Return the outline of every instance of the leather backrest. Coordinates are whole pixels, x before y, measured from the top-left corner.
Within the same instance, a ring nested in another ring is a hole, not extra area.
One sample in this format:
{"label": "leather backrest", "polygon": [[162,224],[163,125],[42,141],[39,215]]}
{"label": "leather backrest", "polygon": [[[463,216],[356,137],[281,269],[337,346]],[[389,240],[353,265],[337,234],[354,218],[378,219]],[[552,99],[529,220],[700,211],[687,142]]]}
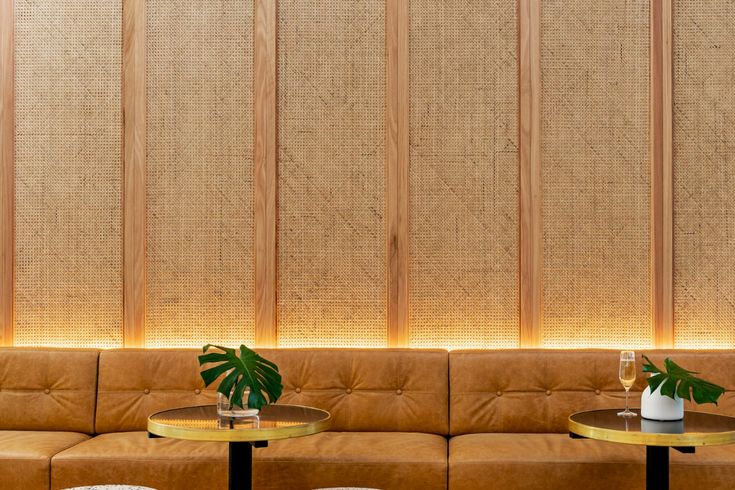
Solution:
{"label": "leather backrest", "polygon": [[197,357],[202,351],[197,349],[117,349],[100,352],[96,429],[96,433],[146,430],[149,415],[162,410],[188,406],[212,404],[216,403],[216,393],[213,386],[207,391],[199,374],[200,370]]}
{"label": "leather backrest", "polygon": [[279,350],[260,350],[261,354],[278,364],[284,380],[284,392],[280,403],[312,406],[330,411],[333,419],[332,430],[343,431],[403,431],[448,434],[448,353],[442,350],[378,349],[283,349]]}
{"label": "leather backrest", "polygon": [[[284,383],[284,393],[278,403],[298,404],[327,409],[333,416],[332,430],[351,431],[413,431],[446,434],[448,430],[448,356],[446,351],[381,350],[359,349],[257,349],[260,354],[278,364]],[[97,432],[145,430],[148,416],[157,411],[176,407],[214,403],[214,391],[204,391],[196,356],[200,354],[200,350],[114,350],[101,352],[97,421]]]}
{"label": "leather backrest", "polygon": [[96,394],[98,351],[90,349],[12,348],[0,348],[0,430],[25,430],[68,431],[93,433]]}
{"label": "leather backrest", "polygon": [[[450,431],[452,435],[483,432],[512,432],[517,433],[568,432],[568,415],[579,411],[608,408],[620,408],[624,406],[625,393],[618,379],[619,351],[603,350],[521,350],[481,351],[450,351]],[[721,399],[718,407],[710,404],[699,406],[687,403],[686,410],[710,411],[735,416],[735,351],[636,351],[637,382],[630,394],[631,407],[639,407],[641,391],[646,387],[642,371],[641,354],[645,353],[662,369],[664,357],[670,357],[684,368],[700,372],[702,378],[721,385],[728,390]]]}

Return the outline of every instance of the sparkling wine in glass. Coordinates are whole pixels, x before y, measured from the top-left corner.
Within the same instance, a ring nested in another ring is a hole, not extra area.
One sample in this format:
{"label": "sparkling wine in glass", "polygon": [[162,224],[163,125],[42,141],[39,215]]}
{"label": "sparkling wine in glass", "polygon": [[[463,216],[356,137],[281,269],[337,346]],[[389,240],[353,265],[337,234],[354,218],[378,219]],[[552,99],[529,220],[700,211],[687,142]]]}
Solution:
{"label": "sparkling wine in glass", "polygon": [[635,356],[634,351],[620,351],[619,378],[626,392],[626,407],[624,411],[618,413],[617,415],[623,417],[634,417],[638,415],[629,409],[628,398],[630,388],[632,387],[636,379]]}

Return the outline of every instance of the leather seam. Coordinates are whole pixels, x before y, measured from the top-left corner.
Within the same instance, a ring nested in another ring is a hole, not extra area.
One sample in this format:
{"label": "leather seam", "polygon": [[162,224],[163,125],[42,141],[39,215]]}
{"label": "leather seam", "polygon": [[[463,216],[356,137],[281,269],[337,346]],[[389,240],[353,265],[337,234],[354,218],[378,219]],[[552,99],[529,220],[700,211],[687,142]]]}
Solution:
{"label": "leather seam", "polygon": [[185,462],[189,463],[194,462],[200,462],[205,463],[222,461],[227,462],[228,457],[224,455],[220,458],[207,457],[207,458],[194,457],[182,458],[142,458],[138,457],[134,458],[113,458],[102,456],[96,458],[87,456],[83,457],[78,457],[71,455],[73,456],[52,457],[52,463],[58,463],[71,462],[75,463],[80,462],[137,462],[141,463],[146,462],[161,462],[165,463],[178,462]]}

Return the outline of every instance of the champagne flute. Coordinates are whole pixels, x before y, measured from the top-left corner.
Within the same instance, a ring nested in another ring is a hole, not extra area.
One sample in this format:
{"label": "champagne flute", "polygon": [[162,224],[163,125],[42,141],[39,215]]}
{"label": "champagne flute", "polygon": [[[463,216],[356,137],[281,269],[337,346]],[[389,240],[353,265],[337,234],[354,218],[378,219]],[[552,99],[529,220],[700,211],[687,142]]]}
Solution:
{"label": "champagne flute", "polygon": [[636,379],[635,356],[634,351],[621,351],[620,355],[619,374],[619,378],[626,392],[626,407],[624,411],[618,413],[617,415],[623,417],[634,417],[638,415],[629,409],[628,401],[630,388],[632,387]]}

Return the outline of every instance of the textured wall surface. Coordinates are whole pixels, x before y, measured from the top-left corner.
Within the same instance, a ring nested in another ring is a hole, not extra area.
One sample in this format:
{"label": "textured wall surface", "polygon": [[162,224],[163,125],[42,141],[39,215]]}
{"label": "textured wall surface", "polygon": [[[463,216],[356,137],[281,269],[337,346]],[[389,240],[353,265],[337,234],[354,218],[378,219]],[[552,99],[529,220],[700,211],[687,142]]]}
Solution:
{"label": "textured wall surface", "polygon": [[733,194],[735,183],[735,54],[735,3],[715,0],[679,1],[675,2],[674,29],[674,191],[675,195],[674,230],[675,346],[680,347],[700,346],[732,348],[735,343],[735,330],[732,326],[735,315],[735,205]]}
{"label": "textured wall surface", "polygon": [[252,2],[243,1],[209,1],[201,3],[182,0],[152,0],[147,2],[147,123],[148,127],[147,176],[147,286],[146,345],[184,346],[213,342],[238,345],[242,342],[252,344],[254,337],[252,114]]}
{"label": "textured wall surface", "polygon": [[[517,0],[411,0],[408,7],[409,57],[409,96],[408,342],[411,347],[516,347],[519,342],[519,69]],[[543,280],[541,347],[651,347],[651,165],[649,152],[650,0],[544,0],[541,10],[541,157]],[[385,0],[278,0],[278,84],[278,135],[277,325],[279,346],[387,346],[387,188],[385,131],[386,47]],[[123,344],[123,178],[121,96],[134,88],[122,86],[123,16],[121,0],[15,0],[15,344],[118,347]],[[245,0],[149,0],[130,18],[146,20],[147,183],[145,343],[149,346],[198,346],[205,342],[255,343],[253,120],[254,2]],[[735,205],[732,197],[735,165],[735,4],[716,0],[674,0],[674,331],[676,347],[735,347]]]}
{"label": "textured wall surface", "polygon": [[121,3],[117,1],[77,0],[69,1],[54,0],[39,2],[17,1],[15,5],[16,106],[15,207],[16,234],[15,255],[15,345],[120,346],[122,341],[121,86]]}
{"label": "textured wall surface", "polygon": [[541,154],[543,171],[544,323],[541,339],[542,346],[650,346],[652,342],[650,299],[650,223],[649,102],[649,0],[622,2],[552,1],[543,3],[541,26],[542,52],[542,91]]}
{"label": "textured wall surface", "polygon": [[279,176],[278,327],[279,345],[385,346],[387,341],[386,319],[385,171],[384,166],[385,40],[384,1],[333,0],[316,2],[304,0],[282,0],[279,4],[278,46]]}
{"label": "textured wall surface", "polygon": [[519,341],[518,226],[518,99],[517,22],[515,2],[502,1],[412,0],[410,4],[410,180],[409,253],[410,343],[411,347],[516,347]]}

